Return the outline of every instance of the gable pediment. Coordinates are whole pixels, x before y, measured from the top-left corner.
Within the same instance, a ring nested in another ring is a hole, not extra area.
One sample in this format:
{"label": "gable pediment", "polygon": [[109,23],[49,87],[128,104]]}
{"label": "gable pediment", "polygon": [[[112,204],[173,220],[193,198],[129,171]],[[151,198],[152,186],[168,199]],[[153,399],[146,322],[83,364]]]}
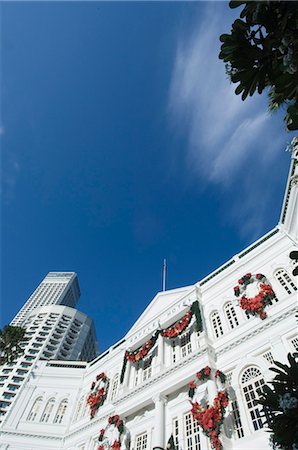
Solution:
{"label": "gable pediment", "polygon": [[139,318],[128,332],[125,338],[130,338],[134,334],[143,329],[149,326],[153,328],[157,329],[158,325],[158,319],[162,316],[180,301],[188,300],[193,293],[195,294],[196,290],[194,285],[181,288],[165,291],[159,292],[153,299]]}

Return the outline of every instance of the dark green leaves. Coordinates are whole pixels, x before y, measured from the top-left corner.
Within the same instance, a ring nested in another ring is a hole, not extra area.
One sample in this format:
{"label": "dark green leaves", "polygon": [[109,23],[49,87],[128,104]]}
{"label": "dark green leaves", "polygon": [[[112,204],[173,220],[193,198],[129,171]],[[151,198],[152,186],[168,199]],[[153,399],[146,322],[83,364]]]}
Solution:
{"label": "dark green leaves", "polygon": [[222,44],[219,56],[226,64],[226,71],[233,83],[239,83],[235,91],[236,95],[241,95],[243,100],[257,92],[260,94],[269,86],[269,106],[271,110],[286,104],[288,108],[285,120],[288,130],[298,129],[298,10],[298,2],[266,1],[231,1],[229,5],[232,9],[243,5],[240,17],[234,21],[230,34],[223,34],[219,37]]}
{"label": "dark green leaves", "polygon": [[263,404],[263,412],[266,418],[267,425],[272,433],[273,448],[278,449],[290,449],[294,448],[294,444],[298,444],[296,441],[298,438],[298,363],[294,356],[298,356],[297,352],[295,355],[288,354],[289,365],[274,361],[275,367],[269,369],[276,373],[274,380],[270,383],[272,387],[265,384],[262,397],[259,403]]}
{"label": "dark green leaves", "polygon": [[25,329],[8,325],[6,325],[0,332],[0,363],[3,364],[8,363],[12,363],[17,357],[23,353],[23,350],[20,344],[25,341],[24,335],[25,337]]}

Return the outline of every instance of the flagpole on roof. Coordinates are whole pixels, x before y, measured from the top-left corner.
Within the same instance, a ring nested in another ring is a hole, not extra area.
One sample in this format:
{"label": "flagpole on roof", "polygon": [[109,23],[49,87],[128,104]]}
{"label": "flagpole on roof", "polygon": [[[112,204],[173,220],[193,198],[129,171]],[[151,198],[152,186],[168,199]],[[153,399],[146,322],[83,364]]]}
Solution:
{"label": "flagpole on roof", "polygon": [[163,275],[162,290],[165,291],[166,289],[166,258],[164,258],[163,269]]}

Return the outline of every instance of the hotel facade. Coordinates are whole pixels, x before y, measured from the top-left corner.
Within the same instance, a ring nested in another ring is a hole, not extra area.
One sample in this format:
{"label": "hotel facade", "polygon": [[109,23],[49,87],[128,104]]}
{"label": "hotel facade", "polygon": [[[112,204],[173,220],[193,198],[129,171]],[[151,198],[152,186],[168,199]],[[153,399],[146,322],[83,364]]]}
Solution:
{"label": "hotel facade", "polygon": [[[73,353],[63,353],[63,348],[35,359],[24,383],[18,389],[12,405],[3,416],[0,439],[0,450],[79,450],[116,449],[119,440],[121,450],[140,450],[165,449],[170,439],[178,450],[205,450],[213,448],[210,441],[191,414],[191,401],[202,405],[205,409],[213,403],[219,392],[228,392],[229,402],[224,408],[224,419],[219,437],[224,449],[270,449],[269,436],[265,429],[260,407],[254,400],[259,396],[263,385],[273,379],[274,373],[269,370],[273,361],[287,362],[287,353],[298,351],[297,312],[297,285],[292,273],[295,264],[289,257],[290,252],[297,249],[298,231],[298,140],[294,139],[290,147],[291,162],[284,200],[278,225],[257,241],[233,257],[215,271],[193,285],[157,293],[143,313],[125,336],[106,351],[88,362],[81,360],[79,348]],[[40,314],[54,314],[57,307],[75,311],[71,306],[43,305],[24,314],[27,332],[33,325],[36,337],[42,330]],[[259,296],[265,285],[270,299],[261,314],[253,315],[239,306],[242,297],[251,298]],[[16,393],[8,388],[12,383],[4,380],[1,389],[1,401],[5,400],[5,394]],[[189,383],[195,380],[193,391],[193,399],[189,392]],[[223,373],[227,379],[222,380],[216,371]],[[95,341],[94,335],[89,344],[90,349]],[[53,337],[54,329],[50,329],[49,339]],[[87,339],[82,339],[81,346],[85,345]]]}

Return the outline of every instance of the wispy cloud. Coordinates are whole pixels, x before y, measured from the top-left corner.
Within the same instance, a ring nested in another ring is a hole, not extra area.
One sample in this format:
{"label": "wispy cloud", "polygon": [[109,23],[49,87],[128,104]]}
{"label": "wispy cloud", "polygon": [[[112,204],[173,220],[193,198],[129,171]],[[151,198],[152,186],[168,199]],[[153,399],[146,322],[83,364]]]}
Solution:
{"label": "wispy cloud", "polygon": [[195,176],[208,182],[217,183],[228,190],[237,182],[245,193],[247,199],[244,214],[250,217],[250,225],[247,230],[251,235],[261,231],[263,225],[262,214],[258,213],[258,218],[254,217],[255,205],[255,197],[260,186],[258,182],[248,186],[245,180],[252,174],[259,176],[268,164],[273,164],[285,141],[282,121],[276,126],[277,121],[266,111],[266,96],[249,98],[244,102],[234,93],[235,85],[231,85],[226,75],[223,62],[217,59],[220,47],[219,34],[229,31],[232,19],[224,19],[226,5],[215,3],[206,5],[200,9],[201,14],[194,29],[179,38],[169,91],[169,110],[170,116],[176,127],[180,127],[187,138],[188,146],[187,156],[190,171]]}

